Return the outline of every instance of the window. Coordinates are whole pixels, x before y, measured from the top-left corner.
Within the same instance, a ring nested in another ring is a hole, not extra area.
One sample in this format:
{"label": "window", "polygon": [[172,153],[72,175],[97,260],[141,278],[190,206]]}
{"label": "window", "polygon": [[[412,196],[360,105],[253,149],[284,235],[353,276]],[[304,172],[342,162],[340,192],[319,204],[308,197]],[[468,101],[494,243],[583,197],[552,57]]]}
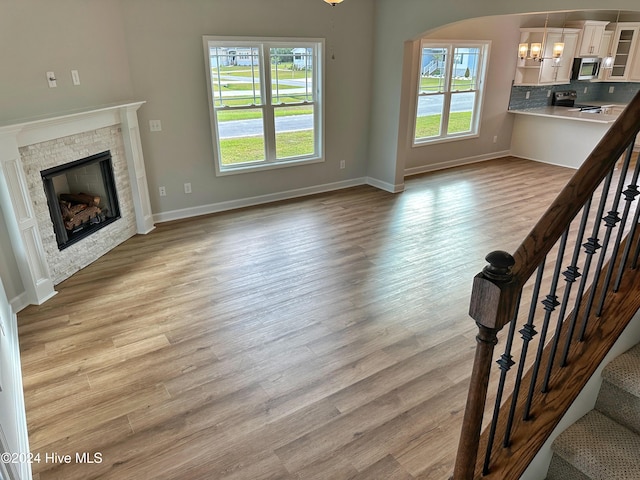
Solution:
{"label": "window", "polygon": [[323,41],[313,39],[253,39],[229,37],[204,37],[204,45],[216,172],[220,175],[322,161],[322,120],[323,116],[322,91]]}
{"label": "window", "polygon": [[423,41],[420,51],[420,63],[414,133],[414,145],[477,136],[478,132],[483,85],[489,46],[489,42],[458,43],[436,43]]}

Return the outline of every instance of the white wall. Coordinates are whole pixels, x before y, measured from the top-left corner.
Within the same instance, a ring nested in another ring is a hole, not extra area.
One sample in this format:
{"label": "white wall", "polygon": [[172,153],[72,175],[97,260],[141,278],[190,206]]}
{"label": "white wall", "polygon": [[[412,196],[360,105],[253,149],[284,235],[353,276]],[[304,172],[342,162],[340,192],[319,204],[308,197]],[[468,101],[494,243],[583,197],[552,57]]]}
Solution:
{"label": "white wall", "polygon": [[[0,391],[0,452],[4,451],[16,454],[28,452],[27,426],[25,414],[17,330],[17,320],[8,302],[2,282],[0,280],[0,323],[4,334],[0,331],[0,384],[2,391]],[[28,462],[20,465],[4,465],[10,469],[14,468],[13,475],[18,478],[26,480],[31,478],[31,470]]]}
{"label": "white wall", "polygon": [[14,256],[10,247],[11,242],[4,219],[2,208],[0,206],[0,280],[4,279],[6,286],[6,295],[10,300],[15,298],[24,292],[24,288],[22,284],[20,273]]}

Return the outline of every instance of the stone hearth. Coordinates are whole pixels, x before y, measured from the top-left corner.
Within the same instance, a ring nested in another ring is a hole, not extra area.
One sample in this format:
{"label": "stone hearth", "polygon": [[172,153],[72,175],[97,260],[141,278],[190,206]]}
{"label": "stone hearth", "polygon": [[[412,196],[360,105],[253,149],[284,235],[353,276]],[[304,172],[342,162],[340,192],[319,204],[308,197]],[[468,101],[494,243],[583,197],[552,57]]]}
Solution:
{"label": "stone hearth", "polygon": [[[142,153],[136,112],[143,102],[136,102],[105,107],[49,118],[0,127],[0,204],[5,214],[13,250],[20,272],[26,296],[22,303],[41,304],[56,293],[53,287],[137,233],[146,234],[154,228]],[[110,150],[121,213],[121,218],[90,236],[63,250],[58,249],[40,172],[44,170],[80,159],[106,150]]]}

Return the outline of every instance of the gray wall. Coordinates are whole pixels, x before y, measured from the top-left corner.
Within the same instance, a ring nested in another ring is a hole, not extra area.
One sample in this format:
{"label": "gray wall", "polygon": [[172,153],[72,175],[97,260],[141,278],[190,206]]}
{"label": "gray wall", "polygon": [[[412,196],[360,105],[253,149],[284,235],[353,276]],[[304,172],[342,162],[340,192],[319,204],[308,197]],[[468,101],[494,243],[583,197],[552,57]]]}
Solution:
{"label": "gray wall", "polygon": [[[334,8],[319,0],[21,0],[0,1],[0,125],[13,123],[20,119],[129,100],[144,100],[148,102],[138,111],[153,212],[158,214],[365,177],[383,184],[402,187],[405,168],[419,167],[433,162],[505,150],[511,127],[501,87],[506,78],[492,74],[515,59],[506,53],[515,30],[492,28],[492,34],[475,22],[465,30],[455,25],[440,35],[483,37],[492,39],[490,105],[484,109],[480,139],[409,150],[406,142],[411,94],[403,81],[411,64],[410,47],[420,36],[446,24],[476,17],[526,12],[532,4],[505,0],[432,2],[420,0],[347,0]],[[222,177],[215,177],[207,101],[202,35],[294,36],[326,38],[326,154],[324,163]],[[0,233],[0,274],[10,298],[23,292],[7,240]],[[600,0],[543,0],[535,5],[536,9],[601,8]],[[614,0],[607,8],[637,9],[637,0]],[[47,70],[56,72],[59,87],[50,90],[44,78]],[[164,130],[151,133],[147,128],[149,119],[161,119]],[[70,70],[78,69],[82,85],[72,86]],[[193,194],[182,194],[184,182],[192,182]],[[159,185],[166,185],[167,197],[158,197]],[[340,160],[346,160],[346,169],[339,170]],[[499,137],[498,145],[491,143],[494,135]]]}
{"label": "gray wall", "polygon": [[[163,212],[330,183],[364,176],[366,169],[371,90],[373,19],[373,3],[369,0],[349,0],[335,9],[320,0],[245,0],[223,1],[199,0],[127,0],[122,2],[131,74],[136,97],[148,101],[139,112],[144,153],[147,164],[153,212]],[[202,35],[230,35],[326,38],[325,99],[326,128],[325,163],[219,177],[215,176],[210,128]],[[163,132],[148,132],[149,119],[162,120]],[[192,195],[183,194],[184,182],[192,183]],[[159,197],[157,193],[160,185],[166,186],[167,197]],[[346,168],[340,171],[338,162],[346,159]]]}
{"label": "gray wall", "polygon": [[[403,151],[406,134],[397,127],[406,119],[406,111],[402,111],[403,76],[407,78],[410,63],[405,61],[405,42],[418,39],[422,35],[437,27],[471,18],[508,14],[529,13],[534,6],[538,12],[569,10],[599,10],[603,8],[601,0],[540,0],[534,4],[522,1],[495,0],[479,2],[475,0],[454,0],[446,2],[427,2],[423,0],[376,0],[374,49],[377,59],[385,59],[374,63],[371,127],[369,134],[370,142],[368,168],[368,176],[388,184],[399,186],[403,184],[405,161]],[[612,9],[640,10],[637,0],[613,0],[607,3],[606,8]]]}
{"label": "gray wall", "polygon": [[[510,150],[510,146],[513,118],[507,111],[513,75],[504,72],[514,72],[517,58],[514,47],[519,41],[520,16],[494,16],[463,21],[427,32],[424,37],[436,40],[491,40],[489,59],[484,87],[484,96],[478,137],[464,140],[411,147],[413,131],[409,122],[406,136],[401,137],[398,149],[398,162],[403,163],[407,171],[428,169],[461,159],[472,159]],[[402,89],[415,92],[417,85],[417,66],[414,61],[419,56],[413,55],[413,68],[405,67],[405,72],[410,71],[410,83],[404,80]],[[415,95],[411,95],[401,105],[401,118],[410,118],[415,110]],[[415,48],[419,48],[420,40],[415,40]],[[492,142],[495,135],[497,139],[496,143]]]}
{"label": "gray wall", "polygon": [[[95,105],[100,105],[133,98],[133,87],[130,79],[122,15],[119,0],[3,0],[0,4],[0,125],[9,123],[13,120],[55,113],[60,113]],[[48,88],[45,75],[46,71],[54,71],[58,79],[56,88]],[[81,85],[72,86],[71,69],[79,70]]]}
{"label": "gray wall", "polygon": [[[369,0],[349,0],[335,9],[320,0],[88,0],[3,0],[0,4],[0,125],[12,124],[24,119],[67,112],[82,108],[131,100],[144,100],[148,102],[138,111],[153,212],[157,214],[364,177],[366,171],[370,110],[374,3]],[[327,60],[325,70],[325,163],[222,177],[215,177],[210,129],[202,35],[319,37],[326,39]],[[11,299],[24,291],[8,243],[0,232],[0,275]],[[59,87],[48,89],[45,71],[55,71]],[[149,133],[148,119],[162,120],[162,132]],[[72,86],[71,69],[79,70],[81,85]],[[182,184],[192,182],[193,194],[185,195]],[[158,197],[158,187],[166,185],[167,197]],[[346,160],[346,169],[339,169],[340,160]]]}

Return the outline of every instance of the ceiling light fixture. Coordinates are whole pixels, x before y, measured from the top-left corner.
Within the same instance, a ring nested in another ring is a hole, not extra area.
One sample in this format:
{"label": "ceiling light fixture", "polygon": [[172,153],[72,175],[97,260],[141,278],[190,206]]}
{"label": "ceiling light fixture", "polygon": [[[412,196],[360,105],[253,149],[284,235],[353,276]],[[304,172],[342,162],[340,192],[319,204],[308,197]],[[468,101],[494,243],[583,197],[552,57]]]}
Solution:
{"label": "ceiling light fixture", "polygon": [[[532,42],[531,44],[527,43],[519,43],[518,51],[518,55],[521,60],[530,60],[538,62],[542,62],[543,58],[543,44],[539,42]],[[544,31],[542,36],[542,40],[546,42],[548,20],[549,14],[547,13],[544,27]],[[562,46],[564,47],[564,43]]]}
{"label": "ceiling light fixture", "polygon": [[554,59],[558,62],[563,53],[565,45],[564,40],[564,31],[566,23],[566,13],[565,13],[562,30],[560,42],[556,42],[553,44],[552,55]]}
{"label": "ceiling light fixture", "polygon": [[342,3],[343,0],[324,0],[324,1],[332,6],[336,6],[337,4]]}

